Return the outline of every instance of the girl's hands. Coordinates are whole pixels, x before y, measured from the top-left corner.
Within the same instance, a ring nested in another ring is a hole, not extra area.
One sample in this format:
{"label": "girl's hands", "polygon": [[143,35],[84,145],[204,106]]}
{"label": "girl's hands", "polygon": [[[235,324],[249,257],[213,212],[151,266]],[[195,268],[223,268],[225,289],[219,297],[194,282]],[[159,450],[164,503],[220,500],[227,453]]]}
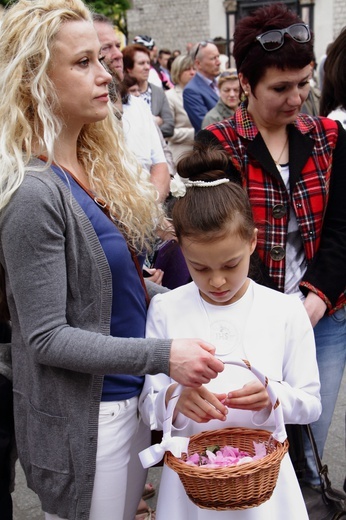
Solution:
{"label": "girl's hands", "polygon": [[[212,393],[203,386],[192,388],[184,388],[178,400],[174,413],[173,422],[178,412],[179,412],[198,423],[206,423],[213,419],[225,421],[228,412],[228,408],[258,411],[272,406],[269,396],[266,389],[258,380],[245,384],[241,389],[235,390],[227,394],[216,394]],[[177,385],[173,383],[168,389],[166,393],[166,407],[173,392]]]}
{"label": "girl's hands", "polygon": [[[180,396],[176,406],[173,421],[177,412],[181,412],[182,414],[198,423],[205,423],[213,419],[224,421],[228,412],[227,407],[220,402],[226,398],[226,394],[214,394],[208,391],[204,386],[202,386],[195,388],[185,388]],[[171,396],[176,385],[171,385],[166,394],[166,407],[170,396]]]}
{"label": "girl's hands", "polygon": [[255,411],[259,411],[272,405],[267,391],[260,381],[256,380],[257,381],[252,381],[246,384],[240,389],[228,393],[226,398],[223,402],[227,407],[235,409],[241,409]]}

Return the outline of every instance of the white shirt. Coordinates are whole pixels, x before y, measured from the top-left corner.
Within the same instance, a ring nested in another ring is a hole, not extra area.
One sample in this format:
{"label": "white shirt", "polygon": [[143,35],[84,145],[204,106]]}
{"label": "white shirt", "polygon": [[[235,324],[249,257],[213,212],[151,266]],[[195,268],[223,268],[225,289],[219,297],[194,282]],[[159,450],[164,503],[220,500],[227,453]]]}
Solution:
{"label": "white shirt", "polygon": [[[298,226],[297,218],[291,205],[289,211],[289,218],[287,234],[286,251],[285,289],[284,292],[287,294],[297,294],[301,300],[305,299],[304,294],[300,291],[299,286],[307,267],[303,243]],[[289,178],[289,166],[288,165],[281,165],[280,172],[288,193],[290,193]]]}
{"label": "white shirt", "polygon": [[159,135],[154,123],[152,114],[149,105],[141,99],[131,95],[127,104],[123,104],[123,114],[122,121],[126,142],[130,149],[135,155],[144,168],[149,172],[152,165],[159,163],[165,163],[166,161],[163,149],[160,140]]}
{"label": "white shirt", "polygon": [[150,83],[161,88],[163,87],[162,82],[158,73],[153,67],[151,67],[149,72],[148,81]]}
{"label": "white shirt", "polygon": [[340,121],[345,129],[346,129],[346,110],[345,110],[340,107],[328,114],[328,118],[335,120]]}

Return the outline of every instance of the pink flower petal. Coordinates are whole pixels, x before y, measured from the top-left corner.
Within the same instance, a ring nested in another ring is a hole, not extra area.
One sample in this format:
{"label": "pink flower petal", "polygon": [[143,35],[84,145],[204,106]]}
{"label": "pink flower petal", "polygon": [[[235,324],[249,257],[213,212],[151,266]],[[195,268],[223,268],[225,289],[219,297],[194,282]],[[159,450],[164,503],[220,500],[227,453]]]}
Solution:
{"label": "pink flower petal", "polygon": [[227,445],[221,448],[214,453],[207,449],[205,453],[200,454],[196,453],[187,457],[186,463],[190,465],[202,466],[208,468],[228,467],[229,466],[241,464],[258,460],[266,455],[266,449],[264,443],[254,443],[255,454],[253,457],[248,453],[235,447]]}

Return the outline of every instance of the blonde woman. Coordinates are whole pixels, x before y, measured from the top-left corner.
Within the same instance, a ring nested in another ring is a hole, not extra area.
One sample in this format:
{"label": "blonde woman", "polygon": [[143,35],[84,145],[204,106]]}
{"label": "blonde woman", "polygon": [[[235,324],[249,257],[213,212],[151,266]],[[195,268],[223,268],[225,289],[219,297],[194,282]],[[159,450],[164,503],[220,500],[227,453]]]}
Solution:
{"label": "blonde woman", "polygon": [[240,85],[236,69],[228,69],[220,74],[218,81],[218,86],[220,97],[215,107],[210,110],[205,116],[202,123],[202,129],[206,128],[209,125],[223,120],[233,116],[240,103]]}
{"label": "blonde woman", "polygon": [[188,55],[180,55],[175,58],[172,64],[171,71],[171,78],[175,85],[174,88],[166,91],[166,95],[172,113],[174,118],[174,132],[172,136],[167,139],[175,164],[176,164],[183,153],[192,150],[192,142],[194,138],[195,131],[185,110],[183,104],[183,89],[194,76],[196,72],[193,66],[192,58]]}
{"label": "blonde woman", "polygon": [[[20,0],[7,10],[3,18],[0,33],[0,257],[12,327],[13,382],[16,436],[20,461],[24,469],[29,487],[39,495],[47,519],[90,520],[122,520],[126,493],[127,469],[131,441],[138,427],[137,404],[145,373],[166,372],[187,385],[198,385],[216,376],[223,366],[213,355],[214,348],[200,340],[144,340],[146,313],[145,289],[137,269],[140,253],[149,246],[154,232],[152,224],[160,219],[154,186],[141,176],[141,171],[126,149],[121,133],[108,101],[108,85],[111,79],[100,61],[100,45],[89,12],[81,0]],[[133,496],[134,504],[141,497]]]}

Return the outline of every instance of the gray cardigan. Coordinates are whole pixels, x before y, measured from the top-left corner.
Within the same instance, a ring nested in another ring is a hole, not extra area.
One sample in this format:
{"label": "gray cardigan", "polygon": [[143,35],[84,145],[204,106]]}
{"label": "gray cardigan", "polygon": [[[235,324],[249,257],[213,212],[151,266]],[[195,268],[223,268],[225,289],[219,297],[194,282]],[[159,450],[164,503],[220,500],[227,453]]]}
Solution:
{"label": "gray cardigan", "polygon": [[12,324],[12,358],[16,437],[20,461],[24,469],[29,487],[38,494],[44,511],[71,520],[88,520],[95,470],[99,405],[104,373],[144,374],[169,373],[170,340],[143,339],[131,338],[131,330],[127,331],[130,338],[114,338],[109,335],[112,293],[109,266],[92,225],[68,189],[55,173],[50,170],[43,173],[30,172],[0,215],[0,261],[6,272],[6,289]]}

